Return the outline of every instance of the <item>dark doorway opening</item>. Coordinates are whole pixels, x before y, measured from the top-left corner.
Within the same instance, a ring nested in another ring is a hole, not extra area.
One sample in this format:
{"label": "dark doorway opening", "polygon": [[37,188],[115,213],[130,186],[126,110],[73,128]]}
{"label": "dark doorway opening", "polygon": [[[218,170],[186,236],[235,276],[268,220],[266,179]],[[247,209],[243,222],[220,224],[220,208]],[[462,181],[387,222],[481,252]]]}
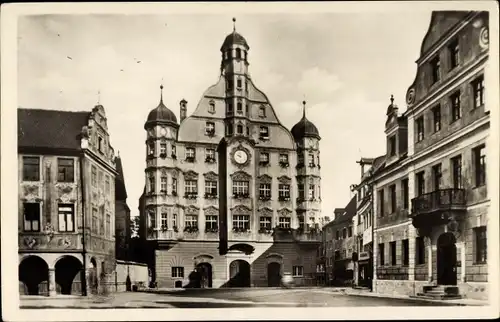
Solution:
{"label": "dark doorway opening", "polygon": [[250,264],[243,260],[236,260],[230,263],[230,276],[229,287],[250,287],[251,283],[250,280]]}
{"label": "dark doorway opening", "polygon": [[277,287],[281,285],[281,267],[280,263],[274,262],[268,264],[267,270],[268,284],[269,287]]}
{"label": "dark doorway opening", "polygon": [[41,258],[37,256],[29,256],[24,258],[19,265],[19,280],[22,287],[21,294],[28,295],[48,295],[49,271],[47,263]]}
{"label": "dark doorway opening", "polygon": [[441,285],[457,285],[457,272],[456,268],[457,264],[457,258],[456,241],[455,236],[451,233],[445,233],[438,237],[437,246],[437,283]]}
{"label": "dark doorway opening", "polygon": [[200,287],[203,288],[211,288],[212,286],[212,265],[209,263],[204,262],[197,265],[197,269],[199,273],[200,279]]}

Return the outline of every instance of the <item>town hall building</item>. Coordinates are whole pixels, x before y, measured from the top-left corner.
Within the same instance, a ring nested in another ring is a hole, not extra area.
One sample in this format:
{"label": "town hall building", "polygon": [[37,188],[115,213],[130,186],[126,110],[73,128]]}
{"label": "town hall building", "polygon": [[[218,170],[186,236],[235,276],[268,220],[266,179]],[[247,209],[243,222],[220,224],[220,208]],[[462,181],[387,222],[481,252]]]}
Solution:
{"label": "town hall building", "polygon": [[[248,58],[249,46],[245,38],[234,30],[225,39],[220,49],[221,55],[220,75],[218,81],[207,89],[191,115],[187,113],[187,100],[180,101],[180,123],[172,111],[164,105],[162,95],[159,105],[149,113],[144,128],[147,134],[145,154],[147,161],[145,172],[145,188],[140,200],[142,227],[140,234],[145,238],[153,250],[150,265],[152,282],[159,287],[184,287],[193,282],[193,271],[201,277],[201,287],[223,287],[278,286],[284,272],[291,273],[298,285],[313,284],[316,267],[317,248],[320,243],[321,191],[319,132],[316,126],[307,119],[304,108],[302,119],[289,131],[279,120],[269,99],[255,84],[248,71],[249,62]],[[227,237],[227,254],[221,253],[219,247],[220,228]]]}

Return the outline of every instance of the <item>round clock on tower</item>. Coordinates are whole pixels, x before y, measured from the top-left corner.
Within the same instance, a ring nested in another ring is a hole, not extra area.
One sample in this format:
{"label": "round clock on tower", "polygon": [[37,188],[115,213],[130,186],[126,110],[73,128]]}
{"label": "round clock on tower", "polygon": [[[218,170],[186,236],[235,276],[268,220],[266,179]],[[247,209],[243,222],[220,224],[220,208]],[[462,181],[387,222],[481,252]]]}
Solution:
{"label": "round clock on tower", "polygon": [[234,161],[239,164],[243,164],[248,160],[248,156],[246,152],[242,150],[237,150],[234,154]]}

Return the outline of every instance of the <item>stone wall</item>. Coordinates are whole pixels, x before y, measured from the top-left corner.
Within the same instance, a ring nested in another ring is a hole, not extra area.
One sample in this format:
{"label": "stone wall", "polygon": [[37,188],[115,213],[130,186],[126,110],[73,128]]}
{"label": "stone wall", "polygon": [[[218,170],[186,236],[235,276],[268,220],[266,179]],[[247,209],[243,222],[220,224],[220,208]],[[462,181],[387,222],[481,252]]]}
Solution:
{"label": "stone wall", "polygon": [[374,282],[374,292],[382,294],[393,295],[400,295],[413,296],[419,293],[423,292],[423,286],[429,284],[425,281],[416,281],[394,280],[378,280]]}

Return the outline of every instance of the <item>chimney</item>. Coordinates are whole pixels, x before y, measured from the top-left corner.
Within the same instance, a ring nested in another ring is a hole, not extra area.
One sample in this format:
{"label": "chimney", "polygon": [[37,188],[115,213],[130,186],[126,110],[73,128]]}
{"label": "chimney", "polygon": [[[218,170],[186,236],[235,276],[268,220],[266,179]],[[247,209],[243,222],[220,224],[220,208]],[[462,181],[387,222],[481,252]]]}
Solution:
{"label": "chimney", "polygon": [[187,104],[188,102],[184,99],[183,98],[180,102],[180,122],[182,122],[187,116]]}

